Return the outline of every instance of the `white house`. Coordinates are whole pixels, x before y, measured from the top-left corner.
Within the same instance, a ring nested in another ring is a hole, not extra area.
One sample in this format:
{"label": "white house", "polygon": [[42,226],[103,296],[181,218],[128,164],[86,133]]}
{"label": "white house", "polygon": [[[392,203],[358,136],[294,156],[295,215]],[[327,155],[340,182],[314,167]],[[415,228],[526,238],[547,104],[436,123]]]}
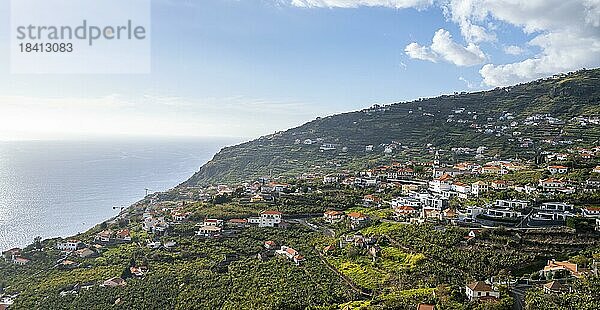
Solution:
{"label": "white house", "polygon": [[495,207],[500,208],[523,209],[528,207],[530,203],[529,201],[521,200],[496,200],[494,204]]}
{"label": "white house", "polygon": [[471,186],[463,183],[461,182],[455,182],[451,185],[451,189],[455,192],[458,193],[459,198],[467,198],[467,195],[471,193]]}
{"label": "white house", "polygon": [[489,208],[491,209],[487,209],[485,213],[487,216],[499,218],[517,218],[522,217],[521,213],[512,210],[507,208],[505,209]]}
{"label": "white house", "polygon": [[471,184],[471,190],[472,194],[476,196],[480,196],[481,194],[486,192],[489,190],[489,186],[487,182],[479,181],[478,181]]}
{"label": "white house", "polygon": [[429,190],[436,193],[439,193],[451,190],[452,178],[449,174],[445,174],[429,182]]}
{"label": "white house", "polygon": [[547,202],[542,204],[540,207],[541,210],[552,211],[569,212],[573,210],[573,205],[562,202]]}
{"label": "white house", "polygon": [[260,227],[277,227],[281,224],[282,220],[282,217],[283,213],[278,211],[263,211],[260,215],[258,225]]}
{"label": "white house", "polygon": [[329,211],[324,212],[324,220],[327,222],[332,223],[336,223],[341,221],[344,219],[345,215],[344,213],[340,211],[331,210]]}
{"label": "white house", "polygon": [[217,219],[205,219],[204,222],[204,226],[211,226],[222,227],[223,225],[223,220]]}
{"label": "white house", "polygon": [[589,206],[591,207],[585,207],[581,208],[582,212],[582,215],[585,217],[594,217],[599,218],[600,216],[600,207],[593,207]]}
{"label": "white house", "polygon": [[391,207],[394,208],[404,206],[409,206],[415,208],[417,208],[421,206],[421,202],[419,199],[411,197],[396,197],[398,198],[394,198],[391,202]]}
{"label": "white house", "polygon": [[339,177],[336,175],[326,175],[328,176],[324,176],[323,180],[323,184],[334,184],[339,182]]}
{"label": "white house", "polygon": [[67,251],[71,252],[76,250],[83,244],[78,240],[65,240],[67,241],[59,242],[55,245],[57,249],[63,251]]}
{"label": "white house", "polygon": [[281,246],[281,249],[276,251],[277,254],[282,255],[293,261],[298,265],[303,261],[306,259],[303,256],[299,254],[299,252],[292,248],[285,246]]}
{"label": "white house", "polygon": [[543,191],[550,192],[558,191],[564,189],[566,186],[566,182],[563,181],[559,179],[551,178],[547,178],[549,179],[544,179],[539,181],[539,185],[542,187]]}
{"label": "white house", "polygon": [[211,225],[202,225],[196,233],[197,236],[201,236],[210,237],[220,234],[222,230],[222,228],[217,226]]}
{"label": "white house", "polygon": [[470,300],[487,299],[491,298],[494,299],[499,299],[501,294],[497,291],[493,290],[492,286],[489,285],[482,281],[478,281],[468,284],[466,287],[466,295]]}
{"label": "white house", "polygon": [[352,212],[347,214],[347,216],[350,220],[350,222],[352,229],[357,229],[362,227],[368,223],[369,219],[369,218],[361,213],[357,212]]}

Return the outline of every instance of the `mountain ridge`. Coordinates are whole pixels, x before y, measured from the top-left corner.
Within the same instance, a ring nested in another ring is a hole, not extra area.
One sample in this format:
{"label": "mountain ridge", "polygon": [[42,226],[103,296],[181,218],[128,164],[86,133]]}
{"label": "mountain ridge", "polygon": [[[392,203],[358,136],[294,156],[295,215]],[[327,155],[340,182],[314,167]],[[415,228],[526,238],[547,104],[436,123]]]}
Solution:
{"label": "mountain ridge", "polygon": [[[429,145],[438,149],[486,147],[491,155],[535,157],[541,151],[561,148],[552,144],[571,141],[571,145],[589,145],[599,142],[600,132],[597,125],[581,125],[585,119],[596,118],[600,115],[600,109],[597,104],[600,99],[600,69],[586,69],[507,87],[469,93],[465,92],[385,105],[377,105],[362,110],[342,113],[316,119],[296,127],[223,149],[182,185],[188,186],[239,182],[266,176],[289,176],[310,170],[330,171],[364,162],[375,162],[385,159],[401,159],[414,147],[422,148]],[[373,152],[365,151],[368,145],[373,145]],[[572,141],[579,134],[583,137],[580,141]],[[540,117],[544,124],[535,121]]]}

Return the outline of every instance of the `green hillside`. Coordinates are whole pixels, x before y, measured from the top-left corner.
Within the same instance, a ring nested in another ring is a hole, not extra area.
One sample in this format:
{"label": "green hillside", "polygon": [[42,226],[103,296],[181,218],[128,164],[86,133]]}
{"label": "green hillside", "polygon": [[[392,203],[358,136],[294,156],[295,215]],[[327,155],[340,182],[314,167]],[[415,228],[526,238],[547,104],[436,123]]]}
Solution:
{"label": "green hillside", "polygon": [[[299,173],[311,168],[332,170],[350,165],[359,165],[382,158],[386,144],[394,147],[394,153],[385,155],[397,159],[419,156],[422,149],[428,144],[441,149],[487,147],[489,155],[533,157],[542,150],[559,149],[564,140],[570,142],[569,147],[586,146],[597,143],[600,137],[600,131],[597,125],[583,125],[581,118],[597,118],[600,114],[600,69],[582,71],[509,87],[474,93],[459,93],[432,98],[369,108],[364,110],[320,118],[296,128],[262,137],[253,141],[224,149],[187,181],[185,185],[201,185],[223,182],[236,182],[269,175],[276,176]],[[335,144],[336,150],[319,151],[322,144]],[[365,152],[366,145],[374,145],[373,152]],[[303,142],[308,139],[316,142],[309,145]]]}

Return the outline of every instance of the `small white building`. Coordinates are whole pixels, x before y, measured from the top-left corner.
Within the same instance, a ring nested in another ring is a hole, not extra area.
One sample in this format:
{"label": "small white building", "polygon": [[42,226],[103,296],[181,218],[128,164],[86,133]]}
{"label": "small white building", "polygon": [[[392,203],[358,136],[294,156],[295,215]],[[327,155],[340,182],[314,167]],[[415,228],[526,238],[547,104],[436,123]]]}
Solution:
{"label": "small white building", "polygon": [[65,240],[67,241],[59,242],[55,245],[58,250],[71,252],[76,250],[83,244],[78,240]]}
{"label": "small white building", "polygon": [[222,228],[217,226],[211,225],[202,225],[196,233],[197,236],[211,237],[220,234],[222,230]]}
{"label": "small white building", "polygon": [[328,176],[324,176],[323,180],[323,184],[332,184],[339,183],[339,177],[336,175],[326,175]]}
{"label": "small white building", "polygon": [[278,211],[263,211],[260,215],[259,221],[258,224],[259,227],[277,227],[281,224],[282,220],[282,217],[283,213]]}
{"label": "small white building", "polygon": [[324,212],[324,220],[329,223],[336,223],[341,221],[344,220],[345,216],[345,215],[343,212],[334,210],[332,210]]}
{"label": "small white building", "polygon": [[484,299],[499,299],[501,294],[497,291],[493,290],[492,286],[487,284],[482,281],[478,281],[468,284],[466,287],[466,295],[471,301],[475,300]]}
{"label": "small white building", "polygon": [[429,182],[429,190],[435,193],[440,193],[451,190],[452,178],[449,174],[445,174]]}
{"label": "small white building", "polygon": [[526,208],[530,205],[530,201],[520,200],[496,200],[494,204],[495,207],[500,208],[521,209]]}
{"label": "small white building", "polygon": [[568,172],[568,168],[564,166],[556,165],[552,165],[554,166],[548,166],[547,169],[551,174],[564,174]]}
{"label": "small white building", "polygon": [[478,197],[479,196],[483,193],[487,192],[489,189],[489,184],[486,182],[482,181],[478,181],[471,184],[471,191],[473,195]]}

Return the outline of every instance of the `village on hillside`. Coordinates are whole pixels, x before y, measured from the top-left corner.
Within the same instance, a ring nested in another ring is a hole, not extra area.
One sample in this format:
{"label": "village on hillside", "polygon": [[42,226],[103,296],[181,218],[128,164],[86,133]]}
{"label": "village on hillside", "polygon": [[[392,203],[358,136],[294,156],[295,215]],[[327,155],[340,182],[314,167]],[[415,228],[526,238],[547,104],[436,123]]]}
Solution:
{"label": "village on hillside", "polygon": [[[67,239],[37,240],[30,247],[3,250],[4,264],[12,265],[16,273],[75,272],[86,270],[107,270],[64,286],[58,294],[66,299],[96,289],[118,289],[152,275],[159,261],[180,260],[202,257],[212,272],[227,273],[240,261],[250,264],[278,264],[281,268],[314,269],[317,264],[321,272],[360,296],[359,300],[385,296],[393,291],[418,290],[419,309],[433,309],[439,301],[440,285],[456,293],[452,301],[472,305],[491,304],[521,307],[528,302],[549,296],[583,293],[579,281],[598,276],[599,253],[588,251],[599,246],[600,206],[593,204],[600,193],[600,147],[587,149],[579,148],[567,153],[545,153],[543,163],[514,159],[485,160],[477,150],[471,161],[448,162],[446,154],[454,152],[428,147],[429,160],[396,162],[356,171],[340,168],[338,172],[309,170],[291,178],[265,177],[243,183],[202,187],[179,187],[167,192],[151,194],[110,220],[85,233]],[[0,305],[8,309],[24,293],[9,284],[4,284]],[[219,250],[214,249],[231,242],[235,243]],[[374,147],[366,145],[365,151],[371,152]],[[237,245],[238,239],[250,244]],[[119,267],[105,269],[114,263]]]}

